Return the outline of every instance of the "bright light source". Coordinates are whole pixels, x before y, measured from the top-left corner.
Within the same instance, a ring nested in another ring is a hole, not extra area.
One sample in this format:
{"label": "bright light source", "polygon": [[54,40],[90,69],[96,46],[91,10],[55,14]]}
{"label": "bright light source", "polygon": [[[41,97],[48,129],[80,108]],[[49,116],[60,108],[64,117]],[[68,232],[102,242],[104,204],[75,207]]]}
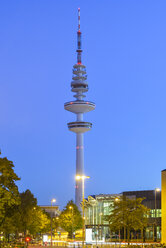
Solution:
{"label": "bright light source", "polygon": [[160,188],[156,188],[155,191],[158,192],[160,191]]}
{"label": "bright light source", "polygon": [[25,239],[27,243],[28,242],[30,241],[30,237],[26,237]]}
{"label": "bright light source", "polygon": [[54,197],[51,201],[51,203],[55,203],[56,201],[56,199]]}
{"label": "bright light source", "polygon": [[81,178],[82,177],[78,175],[74,178],[76,178],[76,180],[80,180]]}
{"label": "bright light source", "polygon": [[73,209],[73,207],[71,206],[69,206],[69,209]]}
{"label": "bright light source", "polygon": [[75,179],[78,180],[82,179],[82,180],[90,178],[89,176],[81,175],[83,176],[77,175],[76,175]]}
{"label": "bright light source", "polygon": [[119,201],[119,197],[118,199],[116,196],[115,201]]}

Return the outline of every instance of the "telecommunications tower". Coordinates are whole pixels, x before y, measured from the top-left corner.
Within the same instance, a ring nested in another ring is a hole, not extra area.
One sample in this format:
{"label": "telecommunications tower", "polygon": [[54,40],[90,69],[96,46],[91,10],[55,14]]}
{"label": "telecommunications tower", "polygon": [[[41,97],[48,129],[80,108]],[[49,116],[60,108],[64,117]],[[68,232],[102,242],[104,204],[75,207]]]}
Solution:
{"label": "telecommunications tower", "polygon": [[[73,67],[73,75],[71,85],[71,91],[75,93],[74,98],[75,96],[76,100],[64,103],[64,109],[76,114],[76,121],[68,123],[68,129],[73,132],[76,133],[76,176],[83,176],[84,174],[84,149],[83,134],[88,131],[92,129],[92,123],[83,121],[83,114],[87,112],[91,111],[95,109],[95,104],[92,102],[83,100],[84,96],[85,97],[84,93],[88,91],[88,84],[86,80],[87,80],[86,69],[85,65],[82,64],[81,53],[82,55],[81,42],[80,19],[80,7],[78,10],[78,20],[77,43],[77,62]],[[76,205],[80,208],[80,204],[82,200],[82,180],[78,181],[76,179],[75,196],[75,201]]]}

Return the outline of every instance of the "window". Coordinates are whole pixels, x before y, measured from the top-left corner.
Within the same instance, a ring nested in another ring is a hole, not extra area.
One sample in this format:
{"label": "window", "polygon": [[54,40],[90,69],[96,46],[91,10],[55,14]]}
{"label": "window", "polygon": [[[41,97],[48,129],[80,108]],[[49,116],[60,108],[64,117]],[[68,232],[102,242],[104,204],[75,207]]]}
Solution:
{"label": "window", "polygon": [[156,216],[156,218],[162,217],[161,216],[161,209],[156,209],[156,214],[155,213],[155,209],[151,209],[150,212],[150,216],[151,218],[155,218],[155,214]]}

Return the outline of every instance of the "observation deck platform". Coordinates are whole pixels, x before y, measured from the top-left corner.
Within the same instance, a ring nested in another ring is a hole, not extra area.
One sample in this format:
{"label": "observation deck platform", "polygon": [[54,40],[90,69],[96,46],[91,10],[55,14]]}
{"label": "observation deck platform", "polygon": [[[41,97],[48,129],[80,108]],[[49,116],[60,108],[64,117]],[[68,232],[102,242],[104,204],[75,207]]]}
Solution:
{"label": "observation deck platform", "polygon": [[79,113],[84,113],[89,112],[95,109],[95,103],[88,101],[77,100],[75,101],[66,102],[64,105],[65,110],[67,110],[74,113],[78,114]]}
{"label": "observation deck platform", "polygon": [[91,130],[92,126],[92,123],[88,122],[79,122],[75,121],[77,122],[72,122],[68,123],[68,127],[70,131],[77,133],[84,133],[90,130]]}

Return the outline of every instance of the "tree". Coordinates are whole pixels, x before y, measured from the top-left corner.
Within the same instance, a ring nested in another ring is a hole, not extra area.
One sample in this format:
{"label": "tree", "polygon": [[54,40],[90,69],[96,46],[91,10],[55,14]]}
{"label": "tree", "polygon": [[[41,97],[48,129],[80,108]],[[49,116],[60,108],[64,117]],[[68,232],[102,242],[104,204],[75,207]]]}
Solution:
{"label": "tree", "polygon": [[[18,232],[16,223],[18,223],[17,212],[17,205],[13,205],[15,206],[6,207],[5,213],[5,217],[4,220],[1,225],[1,230],[4,234],[5,237],[8,242],[12,239],[10,239],[10,234],[15,234],[15,237]],[[12,236],[14,239],[13,235]]]}
{"label": "tree", "polygon": [[14,166],[12,161],[9,161],[5,156],[4,158],[0,158],[0,199],[1,197],[0,206],[0,230],[5,220],[7,212],[5,211],[11,207],[12,209],[12,206],[17,205],[20,203],[20,200],[18,188],[16,184],[16,181],[20,180],[20,179],[16,174],[14,171]]}
{"label": "tree", "polygon": [[30,223],[32,220],[33,212],[34,210],[37,206],[37,200],[31,192],[30,190],[29,190],[24,191],[26,192],[20,193],[21,203],[18,207],[18,227],[19,231],[24,233],[25,236],[28,231],[29,231],[29,227]]}
{"label": "tree", "polygon": [[126,229],[127,231],[127,238],[129,243],[130,236],[130,232],[131,230],[135,230],[135,231],[139,230],[143,231],[143,230],[147,225],[147,217],[149,213],[149,209],[145,206],[142,204],[143,198],[131,199],[122,197],[114,201],[114,205],[112,210],[112,208],[110,209],[110,213],[106,218],[109,222],[110,229],[113,231],[118,231],[122,229],[123,227],[124,231],[124,239],[126,236]]}
{"label": "tree", "polygon": [[10,234],[17,236],[18,233],[24,233],[24,235],[27,233],[34,235],[37,233],[48,231],[50,227],[50,220],[47,215],[47,214],[42,211],[37,205],[37,200],[29,189],[22,193],[19,193],[18,188],[15,181],[21,180],[14,171],[14,166],[12,161],[10,161],[6,158],[0,158],[0,200],[1,198],[0,205],[0,232],[3,232],[8,242]]}
{"label": "tree", "polygon": [[46,232],[50,230],[50,217],[49,219],[47,215],[42,209],[41,211],[40,207],[35,207],[31,212],[31,217],[28,223],[27,228],[30,234],[32,234],[34,237],[37,233],[41,233],[39,234]]}
{"label": "tree", "polygon": [[73,237],[73,232],[74,232],[79,229],[82,228],[82,224],[83,225],[81,212],[79,211],[77,207],[72,200],[70,201],[69,201],[64,209],[61,213],[59,217],[59,222],[61,227],[68,232],[69,239]]}
{"label": "tree", "polygon": [[6,236],[9,241],[9,235],[11,234],[15,234],[16,238],[18,233],[24,233],[24,237],[26,234],[34,236],[50,230],[50,220],[46,213],[40,209],[41,208],[37,206],[37,200],[31,192],[30,190],[26,190],[25,192],[21,193],[20,194],[20,198],[21,200],[19,205],[15,205],[6,209],[6,217],[4,222],[2,226],[2,230],[6,235]]}
{"label": "tree", "polygon": [[57,232],[57,230],[60,225],[59,217],[57,216],[56,216],[52,218],[52,226],[53,230],[56,230]]}

